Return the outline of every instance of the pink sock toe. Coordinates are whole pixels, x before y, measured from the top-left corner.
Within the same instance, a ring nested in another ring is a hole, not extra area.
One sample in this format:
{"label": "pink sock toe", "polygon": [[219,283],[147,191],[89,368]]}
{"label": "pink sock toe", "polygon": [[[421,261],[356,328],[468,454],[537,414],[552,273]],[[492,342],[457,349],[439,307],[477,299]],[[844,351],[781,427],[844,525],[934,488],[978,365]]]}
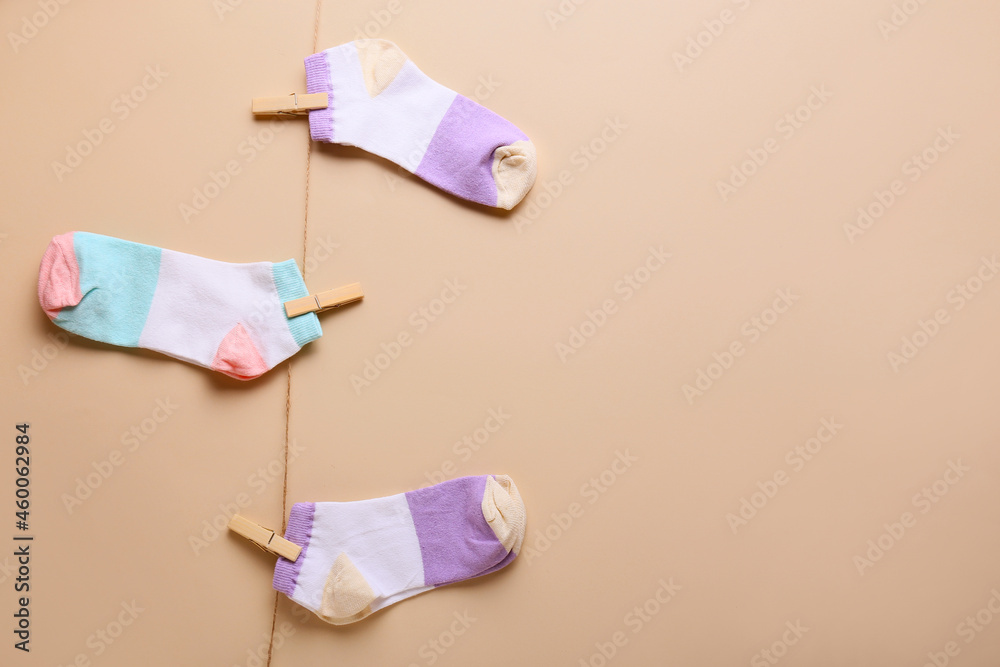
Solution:
{"label": "pink sock toe", "polygon": [[80,286],[80,273],[74,250],[73,233],[69,232],[53,238],[43,256],[39,270],[38,291],[39,302],[48,316],[53,319],[57,316],[61,308],[79,304],[83,297]]}

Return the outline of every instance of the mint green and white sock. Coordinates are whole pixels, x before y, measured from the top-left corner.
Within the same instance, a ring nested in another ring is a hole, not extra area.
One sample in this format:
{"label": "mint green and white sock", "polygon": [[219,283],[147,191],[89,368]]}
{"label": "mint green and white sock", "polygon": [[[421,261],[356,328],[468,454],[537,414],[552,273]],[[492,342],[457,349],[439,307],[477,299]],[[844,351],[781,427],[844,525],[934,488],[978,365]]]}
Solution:
{"label": "mint green and white sock", "polygon": [[288,319],[282,303],[309,294],[294,260],[240,264],[227,263],[87,232],[71,232],[54,237],[45,252],[40,267],[38,287],[39,303],[55,324],[80,336],[115,345],[149,349],[244,380],[254,379],[299,351],[303,345],[323,335],[314,312]]}

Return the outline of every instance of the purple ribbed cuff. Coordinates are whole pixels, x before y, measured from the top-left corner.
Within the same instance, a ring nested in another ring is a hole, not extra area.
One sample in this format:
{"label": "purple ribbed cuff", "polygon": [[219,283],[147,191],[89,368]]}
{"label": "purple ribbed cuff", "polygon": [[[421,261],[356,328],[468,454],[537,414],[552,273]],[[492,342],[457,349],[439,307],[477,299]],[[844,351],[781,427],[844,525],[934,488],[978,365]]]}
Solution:
{"label": "purple ribbed cuff", "polygon": [[333,118],[332,109],[334,101],[328,60],[325,51],[307,57],[304,61],[307,79],[307,93],[327,93],[329,100],[327,109],[312,110],[308,112],[311,136],[313,140],[333,143]]}
{"label": "purple ribbed cuff", "polygon": [[302,547],[302,551],[296,561],[292,562],[282,557],[278,558],[275,568],[273,580],[273,588],[291,597],[294,592],[298,576],[306,556],[311,535],[315,508],[315,503],[295,503],[291,511],[284,538]]}

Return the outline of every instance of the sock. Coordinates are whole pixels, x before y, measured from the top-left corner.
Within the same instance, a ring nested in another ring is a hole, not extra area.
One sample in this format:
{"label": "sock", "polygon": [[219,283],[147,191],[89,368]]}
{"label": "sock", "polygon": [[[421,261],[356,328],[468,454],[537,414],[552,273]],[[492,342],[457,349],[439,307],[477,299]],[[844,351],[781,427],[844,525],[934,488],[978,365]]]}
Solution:
{"label": "sock", "polygon": [[328,622],[339,625],[355,622],[386,606],[433,588],[487,574],[505,566],[517,556],[525,533],[525,509],[515,485],[508,476],[484,476],[456,478],[427,488],[382,498],[350,502],[296,503],[292,509],[284,538],[303,547],[295,563],[279,557],[275,570],[273,587]]}
{"label": "sock", "polygon": [[490,206],[511,210],[526,194],[537,176],[535,146],[517,127],[473,101],[433,81],[419,70],[394,43],[379,39],[359,39],[310,56],[305,60],[308,93],[328,92],[329,108],[309,112],[310,131],[313,140],[356,146],[390,160],[436,186],[462,198]]}
{"label": "sock", "polygon": [[296,353],[305,344],[323,335],[316,314],[310,313],[288,319],[282,302],[309,295],[295,262],[232,264],[86,232],[71,232],[54,237],[42,257],[37,294],[42,307],[55,324],[80,336],[115,345],[149,349],[244,380],[255,378]]}

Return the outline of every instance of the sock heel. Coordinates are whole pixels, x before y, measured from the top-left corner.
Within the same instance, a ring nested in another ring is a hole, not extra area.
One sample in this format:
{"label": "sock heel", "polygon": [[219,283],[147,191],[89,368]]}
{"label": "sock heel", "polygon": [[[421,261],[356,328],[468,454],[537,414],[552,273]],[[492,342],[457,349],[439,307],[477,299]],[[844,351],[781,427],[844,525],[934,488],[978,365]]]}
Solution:
{"label": "sock heel", "polygon": [[362,69],[365,85],[371,97],[375,97],[388,87],[398,74],[407,60],[405,54],[393,43],[387,40],[379,39],[361,39],[354,42]]}
{"label": "sock heel", "polygon": [[319,614],[323,620],[333,624],[345,624],[359,620],[372,613],[371,603],[377,598],[368,582],[346,554],[341,553],[335,561],[326,580]]}
{"label": "sock heel", "polygon": [[237,324],[225,337],[220,344],[212,363],[211,368],[239,380],[248,380],[258,377],[268,370],[267,366],[249,334],[241,324]]}

